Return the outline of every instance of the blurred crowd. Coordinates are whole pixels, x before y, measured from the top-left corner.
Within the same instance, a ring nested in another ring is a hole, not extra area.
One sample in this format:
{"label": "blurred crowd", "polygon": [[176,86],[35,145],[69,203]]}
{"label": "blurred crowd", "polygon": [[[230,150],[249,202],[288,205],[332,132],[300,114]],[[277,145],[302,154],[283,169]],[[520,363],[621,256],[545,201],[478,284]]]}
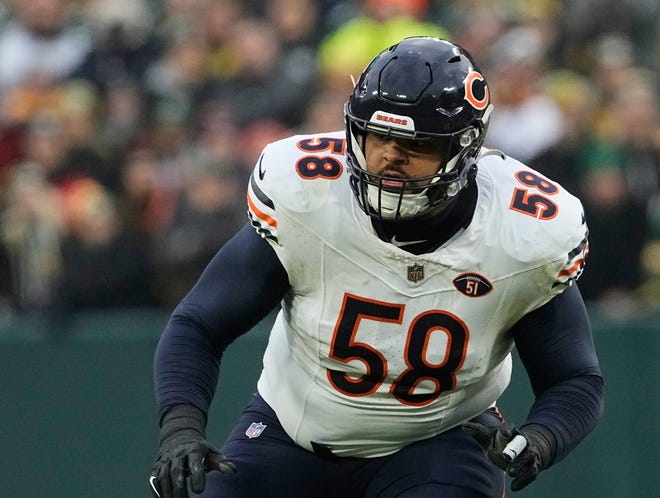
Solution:
{"label": "blurred crowd", "polygon": [[191,286],[217,249],[247,220],[244,194],[247,178],[264,144],[290,134],[339,130],[343,127],[343,105],[356,77],[375,53],[406,36],[424,34],[450,38],[467,48],[479,62],[489,81],[495,106],[487,142],[552,177],[583,199],[590,231],[590,263],[579,284],[587,301],[612,316],[629,316],[660,309],[660,2],[649,0],[8,0],[0,4],[0,309],[2,316],[31,311],[173,306]]}

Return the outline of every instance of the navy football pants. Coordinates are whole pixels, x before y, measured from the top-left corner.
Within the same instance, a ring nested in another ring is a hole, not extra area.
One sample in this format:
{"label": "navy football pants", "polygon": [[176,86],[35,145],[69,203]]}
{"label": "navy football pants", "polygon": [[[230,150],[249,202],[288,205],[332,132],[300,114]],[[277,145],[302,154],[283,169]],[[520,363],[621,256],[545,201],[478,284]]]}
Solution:
{"label": "navy football pants", "polygon": [[[411,444],[389,456],[374,458],[340,458],[329,455],[322,456],[304,449],[294,443],[281,427],[274,412],[259,395],[255,395],[224,444],[222,451],[239,469],[234,475],[226,475],[216,471],[208,473],[205,492],[201,496],[205,498],[405,498],[502,498],[504,491],[504,473],[490,462],[479,445],[459,427],[429,439]],[[475,419],[488,425],[500,425],[501,419],[495,410],[489,410]],[[267,426],[258,437],[250,438],[244,433],[253,422],[261,422]]]}

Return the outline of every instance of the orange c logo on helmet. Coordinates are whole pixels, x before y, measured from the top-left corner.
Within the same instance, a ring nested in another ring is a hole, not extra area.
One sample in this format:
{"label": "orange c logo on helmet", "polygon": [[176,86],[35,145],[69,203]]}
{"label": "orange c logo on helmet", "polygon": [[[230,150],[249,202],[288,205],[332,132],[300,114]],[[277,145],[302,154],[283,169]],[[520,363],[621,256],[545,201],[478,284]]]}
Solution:
{"label": "orange c logo on helmet", "polygon": [[465,98],[476,110],[482,110],[487,107],[489,100],[489,90],[486,84],[483,85],[484,93],[483,97],[479,99],[474,95],[473,88],[475,81],[484,81],[484,77],[477,71],[472,71],[467,76],[465,80]]}

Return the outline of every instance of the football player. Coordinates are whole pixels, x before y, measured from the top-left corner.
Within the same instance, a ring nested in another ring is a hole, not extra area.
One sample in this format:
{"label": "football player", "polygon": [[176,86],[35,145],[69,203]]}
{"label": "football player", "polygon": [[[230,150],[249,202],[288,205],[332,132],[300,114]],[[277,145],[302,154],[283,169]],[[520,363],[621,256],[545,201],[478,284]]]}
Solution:
{"label": "football player", "polygon": [[[160,446],[149,481],[155,497],[189,497],[189,489],[208,498],[397,497],[502,498],[508,473],[513,491],[521,489],[574,448],[595,426],[603,410],[603,380],[584,303],[575,283],[583,269],[588,248],[587,227],[580,202],[557,183],[503,153],[482,147],[493,107],[486,79],[467,52],[447,40],[413,36],[380,53],[362,73],[345,107],[346,131],[295,136],[267,145],[249,181],[247,199],[250,222],[217,253],[192,289],[172,313],[155,354],[155,383],[160,416]],[[206,440],[205,427],[224,349],[280,304],[281,308],[272,328],[255,394],[221,449]],[[511,351],[516,346],[536,396],[527,418],[517,426],[502,419],[496,403],[511,379]]]}

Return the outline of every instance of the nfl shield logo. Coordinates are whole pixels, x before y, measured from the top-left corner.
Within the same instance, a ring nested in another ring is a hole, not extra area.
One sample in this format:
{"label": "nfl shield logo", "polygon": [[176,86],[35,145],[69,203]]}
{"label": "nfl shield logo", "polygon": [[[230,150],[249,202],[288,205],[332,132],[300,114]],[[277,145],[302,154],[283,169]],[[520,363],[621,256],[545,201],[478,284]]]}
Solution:
{"label": "nfl shield logo", "polygon": [[255,438],[261,435],[264,430],[267,426],[264,424],[260,422],[252,422],[245,432],[246,435],[250,438]]}
{"label": "nfl shield logo", "polygon": [[407,271],[408,280],[414,282],[418,282],[424,278],[424,269],[423,265],[416,264],[412,266],[408,266],[408,273]]}

